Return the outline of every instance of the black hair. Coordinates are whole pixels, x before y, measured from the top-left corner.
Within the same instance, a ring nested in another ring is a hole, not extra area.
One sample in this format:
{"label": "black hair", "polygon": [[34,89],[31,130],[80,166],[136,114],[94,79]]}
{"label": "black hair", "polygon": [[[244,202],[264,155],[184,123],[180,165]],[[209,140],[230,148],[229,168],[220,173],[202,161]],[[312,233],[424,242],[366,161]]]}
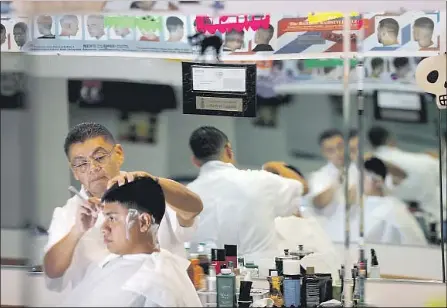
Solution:
{"label": "black hair", "polygon": [[286,164],[285,167],[291,170],[296,173],[303,178],[304,178],[304,176],[302,172],[300,172],[300,170],[292,165]]}
{"label": "black hair", "polygon": [[194,131],[191,135],[189,142],[190,147],[195,157],[200,160],[204,162],[218,159],[224,147],[229,141],[228,137],[224,133],[218,129],[214,127],[208,126],[202,126]]}
{"label": "black hair", "polygon": [[373,157],[365,161],[364,166],[365,170],[366,170],[379,176],[383,179],[385,179],[388,173],[387,168],[383,161],[375,157]]}
{"label": "black hair", "polygon": [[358,130],[356,129],[351,129],[349,132],[349,139],[351,139],[358,136]]}
{"label": "black hair", "polygon": [[1,32],[6,32],[6,29],[4,25],[2,24],[0,24],[0,28]]}
{"label": "black hair", "polygon": [[369,141],[371,145],[375,148],[386,144],[389,139],[390,135],[389,131],[386,129],[380,126],[374,126],[369,130],[368,135]]}
{"label": "black hair", "polygon": [[379,23],[379,28],[385,28],[387,31],[392,33],[396,35],[397,36],[399,32],[400,28],[399,24],[395,19],[391,18],[384,18],[386,19],[382,19]]}
{"label": "black hair", "polygon": [[329,129],[322,132],[319,137],[319,144],[321,145],[324,141],[333,137],[338,136],[343,137],[343,135],[341,131],[337,129]]}
{"label": "black hair", "polygon": [[414,27],[418,27],[427,29],[433,31],[434,29],[434,24],[433,20],[427,17],[422,17],[415,20],[414,25]]}
{"label": "black hair", "polygon": [[397,70],[398,69],[407,66],[409,63],[409,59],[405,57],[398,57],[393,60],[393,64]]}
{"label": "black hair", "polygon": [[284,64],[282,60],[273,60],[272,63],[272,67],[276,67],[280,70],[282,70],[284,66]]}
{"label": "black hair", "polygon": [[133,181],[120,186],[117,182],[105,192],[102,198],[102,202],[110,203],[117,202],[129,208],[132,208],[152,215],[156,224],[160,224],[161,221],[165,213],[165,199],[163,191],[160,185],[151,177],[136,177]]}
{"label": "black hair", "polygon": [[103,137],[107,141],[115,145],[115,140],[113,136],[109,130],[104,126],[100,124],[96,123],[86,122],[88,123],[82,123],[75,126],[70,130],[65,139],[64,146],[64,150],[66,155],[68,156],[69,150],[72,144],[78,143],[82,143],[90,139],[98,137]]}
{"label": "black hair", "polygon": [[26,32],[28,31],[28,27],[26,23],[22,22],[19,22],[15,24],[13,28],[13,32],[16,29],[20,29],[25,31]]}
{"label": "black hair", "polygon": [[374,69],[380,66],[384,65],[384,60],[381,58],[376,57],[371,60],[371,65],[372,69]]}
{"label": "black hair", "polygon": [[174,16],[171,16],[166,19],[166,25],[167,29],[171,32],[171,31],[175,31],[178,27],[182,27],[184,26],[184,22],[178,17]]}

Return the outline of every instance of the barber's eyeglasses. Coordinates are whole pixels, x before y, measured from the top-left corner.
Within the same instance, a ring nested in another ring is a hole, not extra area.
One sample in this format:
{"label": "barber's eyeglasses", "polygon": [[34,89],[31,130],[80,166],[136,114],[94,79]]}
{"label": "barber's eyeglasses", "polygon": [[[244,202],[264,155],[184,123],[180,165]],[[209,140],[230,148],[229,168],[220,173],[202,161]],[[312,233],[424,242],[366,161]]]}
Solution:
{"label": "barber's eyeglasses", "polygon": [[96,166],[100,166],[100,167],[104,166],[109,163],[110,159],[111,156],[114,151],[113,147],[112,150],[108,152],[99,152],[92,156],[87,158],[88,159],[87,161],[77,162],[72,164],[72,167],[77,171],[81,173],[84,173],[88,171],[92,165],[93,164]]}

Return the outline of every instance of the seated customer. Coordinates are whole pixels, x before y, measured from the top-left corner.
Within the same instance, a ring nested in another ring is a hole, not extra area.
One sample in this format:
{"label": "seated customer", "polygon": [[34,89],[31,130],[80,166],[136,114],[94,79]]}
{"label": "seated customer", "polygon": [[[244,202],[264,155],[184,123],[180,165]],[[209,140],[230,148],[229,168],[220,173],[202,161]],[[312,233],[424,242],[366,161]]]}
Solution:
{"label": "seated customer", "polygon": [[[187,275],[188,261],[159,248],[157,237],[158,228],[165,212],[165,201],[161,186],[154,179],[147,177],[140,177],[129,183],[120,186],[116,184],[106,191],[102,198],[104,208],[103,212],[105,220],[101,228],[105,243],[110,253],[101,263],[92,262],[84,274],[82,281],[68,295],[61,306],[80,307],[113,307],[200,307],[201,303],[192,283]],[[88,223],[97,213],[80,206],[78,213],[77,222],[85,226],[94,225]]]}
{"label": "seated customer", "polygon": [[[365,196],[364,203],[365,230],[365,242],[374,243],[412,245],[427,245],[427,241],[421,228],[416,219],[407,208],[406,204],[394,197],[385,195],[384,190],[387,173],[387,169],[384,163],[379,159],[374,157],[364,162],[365,175],[364,184],[364,192]],[[353,221],[354,225],[351,230],[359,230],[358,215]]]}

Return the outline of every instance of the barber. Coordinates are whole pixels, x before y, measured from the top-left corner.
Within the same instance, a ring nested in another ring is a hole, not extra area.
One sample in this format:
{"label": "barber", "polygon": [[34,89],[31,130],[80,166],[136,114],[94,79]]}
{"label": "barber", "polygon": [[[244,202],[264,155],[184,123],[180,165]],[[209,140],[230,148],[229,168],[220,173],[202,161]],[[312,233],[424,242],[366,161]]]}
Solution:
{"label": "barber", "polygon": [[228,137],[221,131],[215,127],[205,126],[197,129],[192,133],[189,142],[193,155],[193,163],[200,168],[199,176],[187,186],[200,196],[204,205],[204,209],[200,216],[198,231],[194,237],[194,243],[204,243],[219,248],[223,248],[225,244],[234,244],[238,246],[238,254],[254,261],[258,258],[273,256],[277,254],[279,250],[278,245],[279,239],[275,229],[275,217],[290,216],[298,212],[301,204],[303,194],[307,193],[307,185],[305,180],[297,174],[278,162],[270,162],[263,167],[279,175],[272,174],[264,170],[240,170],[235,165],[234,154]]}
{"label": "barber", "polygon": [[[184,257],[184,242],[189,241],[196,228],[196,216],[201,212],[203,207],[200,198],[181,184],[168,179],[155,177],[145,172],[119,172],[124,160],[124,152],[122,146],[116,143],[114,137],[104,126],[94,123],[82,123],[72,128],[65,139],[64,149],[74,176],[82,185],[81,197],[77,196],[70,198],[64,206],[55,209],[49,231],[49,239],[45,248],[44,269],[47,284],[50,289],[61,292],[71,281],[72,287],[79,283],[89,262],[102,258],[107,251],[102,239],[100,228],[104,220],[100,211],[101,206],[100,199],[107,188],[115,183],[122,184],[133,180],[134,176],[149,176],[157,180],[162,188],[167,203],[166,212],[159,228],[158,239],[160,247],[173,253]],[[99,218],[91,221],[92,226],[85,227],[89,222],[76,223],[77,212],[81,206],[84,210],[99,211]]]}

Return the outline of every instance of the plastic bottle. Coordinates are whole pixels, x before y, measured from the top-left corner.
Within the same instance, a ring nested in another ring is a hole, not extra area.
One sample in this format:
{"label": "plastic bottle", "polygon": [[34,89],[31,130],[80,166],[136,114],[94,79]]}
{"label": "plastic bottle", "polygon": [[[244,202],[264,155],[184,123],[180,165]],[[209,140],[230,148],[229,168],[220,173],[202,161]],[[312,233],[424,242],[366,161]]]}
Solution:
{"label": "plastic bottle", "polygon": [[205,276],[203,268],[200,266],[200,262],[199,259],[192,259],[191,261],[193,273],[193,283],[197,291],[198,290],[202,290],[206,288],[205,283]]}
{"label": "plastic bottle", "polygon": [[270,286],[270,299],[272,299],[274,303],[274,306],[278,307],[282,307],[284,304],[284,299],[281,290],[282,281],[283,277],[279,276],[278,275],[277,271],[272,271],[271,275],[268,279]]}
{"label": "plastic bottle", "polygon": [[231,308],[235,307],[236,302],[235,297],[236,299],[236,286],[235,277],[231,270],[227,268],[223,268],[220,273],[217,277],[216,281],[217,293],[217,307],[227,307]]}
{"label": "plastic bottle", "polygon": [[284,279],[283,283],[284,297],[284,302],[286,307],[299,307],[301,300],[301,289],[300,262],[297,260],[283,260],[283,271]]}

